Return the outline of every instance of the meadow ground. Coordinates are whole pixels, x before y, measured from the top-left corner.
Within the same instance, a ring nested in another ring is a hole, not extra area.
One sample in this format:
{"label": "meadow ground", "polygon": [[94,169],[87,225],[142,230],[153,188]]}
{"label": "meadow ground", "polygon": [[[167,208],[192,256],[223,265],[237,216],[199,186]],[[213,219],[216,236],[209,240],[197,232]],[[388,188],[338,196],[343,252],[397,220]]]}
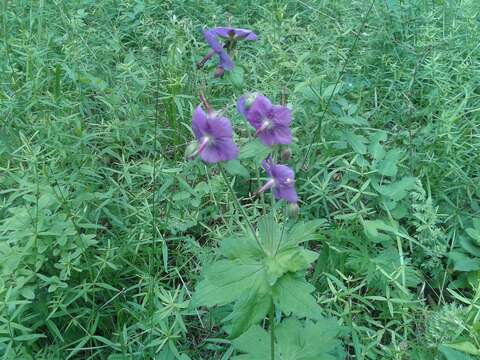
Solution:
{"label": "meadow ground", "polygon": [[[296,170],[296,186],[301,200],[299,220],[324,219],[324,223],[306,247],[321,253],[307,272],[307,280],[315,289],[312,295],[324,314],[344,327],[339,337],[347,359],[480,359],[480,3],[476,0],[352,0],[180,1],[107,0],[51,1],[1,0],[0,9],[0,354],[3,359],[230,359],[251,359],[233,348],[222,322],[232,306],[191,307],[190,300],[206,266],[218,256],[218,245],[246,223],[216,167],[184,159],[185,148],[193,138],[190,127],[193,109],[199,104],[199,90],[203,88],[213,107],[225,110],[240,138],[250,131],[234,107],[238,97],[248,91],[260,91],[279,103],[283,97],[292,108],[294,141],[289,164]],[[204,28],[229,24],[254,30],[259,40],[240,44],[236,56],[236,71],[219,79],[213,78],[213,64],[198,71],[195,64],[209,51],[201,33]],[[265,175],[234,166],[231,183],[252,222],[259,216],[261,201],[248,197]],[[300,354],[284,359],[304,359]]]}

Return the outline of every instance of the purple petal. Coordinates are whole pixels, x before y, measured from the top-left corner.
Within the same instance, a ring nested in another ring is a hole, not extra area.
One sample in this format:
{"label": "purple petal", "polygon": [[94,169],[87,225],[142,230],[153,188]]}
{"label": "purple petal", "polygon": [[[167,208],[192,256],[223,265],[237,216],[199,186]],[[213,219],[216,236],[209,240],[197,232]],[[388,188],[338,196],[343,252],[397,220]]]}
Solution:
{"label": "purple petal", "polygon": [[262,95],[258,95],[252,104],[250,108],[247,113],[247,119],[254,128],[257,129],[261,127],[263,120],[272,109],[272,105],[269,99]]}
{"label": "purple petal", "polygon": [[287,126],[277,125],[259,132],[258,136],[263,144],[267,146],[272,146],[278,144],[286,145],[291,144],[292,140],[292,136],[291,129]]}
{"label": "purple petal", "polygon": [[275,179],[278,184],[282,184],[286,182],[287,178],[288,179],[294,180],[295,175],[293,170],[287,166],[285,165],[273,165],[271,168],[272,177],[275,178]]}
{"label": "purple petal", "polygon": [[218,42],[216,35],[212,30],[205,30],[203,33],[205,39],[209,45],[217,54],[223,51],[223,46],[222,44]]}
{"label": "purple petal", "polygon": [[234,64],[232,60],[228,54],[224,51],[222,49],[222,51],[218,53],[220,60],[219,64],[222,68],[226,70],[230,70],[234,68]]}
{"label": "purple petal", "polygon": [[288,107],[284,106],[274,106],[273,109],[273,121],[277,124],[288,126],[291,124],[292,119],[292,115],[291,111]]}
{"label": "purple petal", "polygon": [[270,154],[266,159],[262,161],[262,166],[263,168],[266,172],[269,177],[273,177],[272,176],[271,170],[273,166],[274,167]]}
{"label": "purple petal", "polygon": [[245,118],[247,118],[247,111],[246,107],[245,102],[246,101],[245,96],[242,96],[238,99],[237,104],[237,109],[240,114]]}
{"label": "purple petal", "polygon": [[221,139],[216,139],[214,143],[208,145],[200,155],[201,159],[208,163],[216,163],[222,161],[227,161],[232,160],[237,158],[239,152],[237,147],[231,138],[219,138]]}
{"label": "purple petal", "polygon": [[230,34],[231,34],[235,35],[235,29],[230,27],[217,27],[215,28],[209,29],[218,36],[225,38],[230,38]]}
{"label": "purple petal", "polygon": [[233,134],[233,130],[229,119],[225,117],[218,117],[212,116],[207,119],[208,123],[208,132],[214,139],[221,138],[232,138]]}
{"label": "purple petal", "polygon": [[224,27],[217,27],[210,30],[213,32],[217,35],[224,38],[230,38],[230,34],[233,34],[235,38],[240,39],[251,41],[253,41],[257,39],[257,35],[252,31],[247,29],[238,28]]}
{"label": "purple petal", "polygon": [[209,126],[208,127],[207,115],[200,106],[197,106],[194,111],[193,113],[192,120],[192,129],[197,139],[198,140],[199,140],[204,136],[207,131]]}
{"label": "purple petal", "polygon": [[276,198],[277,199],[283,199],[290,203],[297,203],[298,201],[298,196],[294,187],[274,187],[273,191]]}

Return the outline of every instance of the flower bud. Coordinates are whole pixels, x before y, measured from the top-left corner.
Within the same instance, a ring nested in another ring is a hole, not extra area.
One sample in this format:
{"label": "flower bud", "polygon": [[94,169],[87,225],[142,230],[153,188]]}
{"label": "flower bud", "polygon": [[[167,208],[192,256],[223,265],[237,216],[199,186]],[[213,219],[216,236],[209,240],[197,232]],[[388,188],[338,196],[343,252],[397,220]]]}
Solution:
{"label": "flower bud", "polygon": [[257,94],[255,93],[250,93],[246,95],[245,96],[245,100],[244,105],[246,110],[248,110],[251,106],[255,100],[257,96]]}
{"label": "flower bud", "polygon": [[282,161],[287,161],[291,159],[292,153],[291,149],[290,147],[286,147],[282,149],[281,153],[281,157]]}
{"label": "flower bud", "polygon": [[287,216],[291,218],[297,218],[299,214],[300,210],[299,205],[296,203],[289,203],[287,206]]}
{"label": "flower bud", "polygon": [[185,158],[189,160],[193,159],[194,158],[198,148],[198,143],[195,141],[193,141],[186,147],[185,152]]}
{"label": "flower bud", "polygon": [[225,69],[223,67],[219,66],[218,65],[215,71],[214,77],[217,78],[222,77],[224,75],[225,71]]}

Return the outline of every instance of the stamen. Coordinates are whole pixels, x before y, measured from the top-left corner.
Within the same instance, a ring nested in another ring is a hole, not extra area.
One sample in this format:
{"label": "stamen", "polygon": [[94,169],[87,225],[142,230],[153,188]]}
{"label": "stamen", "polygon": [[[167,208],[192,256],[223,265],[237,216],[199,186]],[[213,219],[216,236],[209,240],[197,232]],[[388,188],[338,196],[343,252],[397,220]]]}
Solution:
{"label": "stamen", "polygon": [[257,195],[262,193],[271,188],[275,185],[275,180],[272,178],[270,178],[256,193]]}
{"label": "stamen", "polygon": [[257,129],[255,135],[257,135],[261,132],[270,127],[271,123],[271,122],[267,120],[265,121],[264,121],[260,127],[260,128]]}
{"label": "stamen", "polygon": [[204,136],[199,144],[198,148],[189,156],[189,159],[193,159],[194,158],[202,152],[207,146],[210,142],[210,138],[208,136]]}

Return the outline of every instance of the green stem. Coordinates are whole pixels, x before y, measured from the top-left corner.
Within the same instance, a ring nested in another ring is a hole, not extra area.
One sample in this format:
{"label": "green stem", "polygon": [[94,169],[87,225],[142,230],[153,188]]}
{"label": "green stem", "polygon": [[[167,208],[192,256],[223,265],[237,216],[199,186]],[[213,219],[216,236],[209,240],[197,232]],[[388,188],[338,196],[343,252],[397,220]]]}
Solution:
{"label": "green stem", "polygon": [[269,318],[270,322],[270,330],[271,336],[270,334],[271,339],[270,344],[271,356],[271,360],[275,360],[275,305],[273,301],[272,301]]}
{"label": "green stem", "polygon": [[247,215],[245,210],[241,204],[240,203],[229,181],[226,173],[222,165],[219,162],[218,166],[227,186],[229,191],[231,194],[234,200],[234,202],[237,208],[242,214],[247,222],[250,229],[256,241],[260,248],[261,249],[263,250],[263,247],[260,242],[258,238],[255,230]]}

